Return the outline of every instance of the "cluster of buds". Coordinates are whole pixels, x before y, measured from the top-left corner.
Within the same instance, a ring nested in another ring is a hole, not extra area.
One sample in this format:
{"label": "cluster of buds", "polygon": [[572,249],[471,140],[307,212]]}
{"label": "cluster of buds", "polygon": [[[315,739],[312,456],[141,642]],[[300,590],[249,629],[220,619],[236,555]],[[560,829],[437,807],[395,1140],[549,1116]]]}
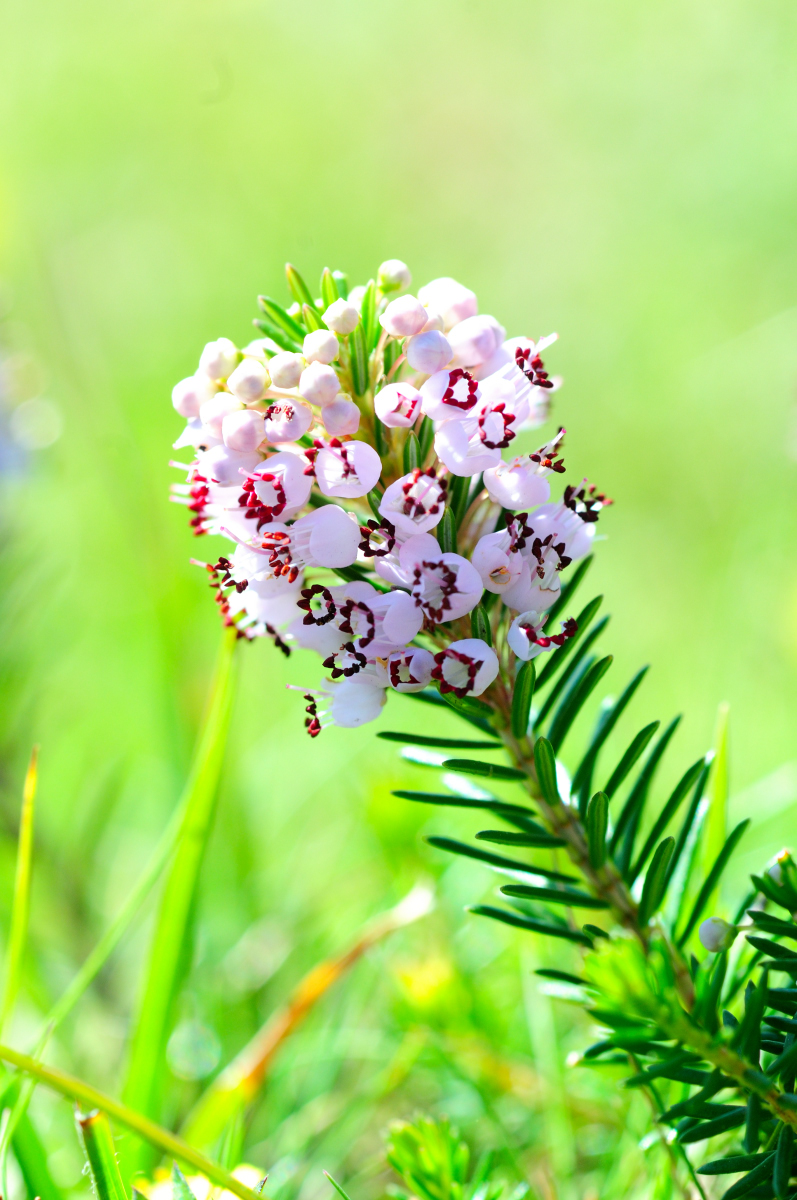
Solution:
{"label": "cluster of buds", "polygon": [[235,547],[208,569],[223,621],[247,639],[268,635],[280,647],[316,650],[330,677],[309,694],[307,729],[314,737],[326,723],[356,727],[378,716],[390,690],[412,692],[431,687],[456,700],[482,696],[499,709],[509,703],[517,664],[562,645],[577,629],[572,617],[549,629],[546,616],[561,594],[561,571],[590,551],[598,515],[609,501],[584,480],[566,487],[560,499],[551,499],[551,477],[564,472],[562,428],[541,447],[520,454],[516,438],[546,422],[555,381],[547,373],[541,355],[556,338],[509,338],[496,318],[478,313],[476,294],[451,278],[438,278],[410,295],[408,267],[391,259],[366,286],[350,288],[344,274],[324,270],[318,299],[290,265],[286,276],[295,302],[288,308],[261,296],[260,336],[240,349],[225,337],[204,346],[196,373],[174,386],[173,407],[188,422],[174,447],[189,450],[185,484],[175,485],[172,498],[188,507],[194,534],[221,536]]}

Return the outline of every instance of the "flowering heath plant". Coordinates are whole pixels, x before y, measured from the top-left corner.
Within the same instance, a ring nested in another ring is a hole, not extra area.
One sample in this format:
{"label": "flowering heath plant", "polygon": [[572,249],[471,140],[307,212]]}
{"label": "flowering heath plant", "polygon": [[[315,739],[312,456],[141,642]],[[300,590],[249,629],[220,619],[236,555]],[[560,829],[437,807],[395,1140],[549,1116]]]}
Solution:
{"label": "flowering heath plant", "polygon": [[286,269],[294,303],[288,308],[261,296],[260,336],[240,349],[226,337],[204,346],[196,372],[173,388],[173,406],[187,422],[174,447],[189,452],[185,482],[175,486],[173,498],[189,507],[194,534],[219,536],[231,543],[227,553],[206,564],[224,622],[248,639],[269,636],[286,655],[294,646],[317,651],[329,676],[317,690],[307,692],[307,730],[314,738],[326,723],[355,727],[377,718],[391,690],[410,694],[433,688],[454,703],[482,696],[485,709],[508,716],[517,667],[573,637],[579,627],[571,615],[558,624],[562,570],[588,554],[606,497],[582,479],[551,493],[564,471],[563,428],[532,453],[516,453],[518,435],[545,423],[555,385],[541,357],[556,338],[509,337],[497,318],[479,313],[476,294],[451,278],[437,278],[411,294],[406,264],[390,259],[367,285],[350,289],[344,275],[324,270],[317,298],[292,266]]}

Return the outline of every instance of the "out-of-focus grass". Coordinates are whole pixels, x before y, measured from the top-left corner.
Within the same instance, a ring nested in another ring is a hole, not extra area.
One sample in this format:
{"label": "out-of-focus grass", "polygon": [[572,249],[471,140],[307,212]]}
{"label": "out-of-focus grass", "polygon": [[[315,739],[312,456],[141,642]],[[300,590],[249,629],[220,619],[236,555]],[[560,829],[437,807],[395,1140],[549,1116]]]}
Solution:
{"label": "out-of-focus grass", "polygon": [[[3,835],[0,845],[0,917],[10,904],[19,787],[32,741],[42,742],[31,939],[16,1037],[26,1040],[124,898],[175,804],[185,774],[219,632],[181,509],[166,504],[169,446],[180,427],[167,399],[173,382],[191,370],[204,340],[223,334],[245,341],[258,290],[281,294],[285,257],[314,277],[326,263],[364,279],[388,255],[406,258],[418,281],[446,272],[465,280],[512,332],[561,333],[549,366],[566,377],[555,415],[569,427],[567,463],[615,496],[589,588],[604,591],[613,616],[614,692],[643,660],[654,664],[640,701],[640,721],[685,707],[681,763],[708,745],[718,699],[731,701],[731,764],[737,791],[791,759],[797,691],[797,591],[795,495],[797,336],[794,231],[797,18],[791,5],[696,2],[663,5],[499,3],[221,2],[16,2],[6,8],[0,56],[0,276],[12,299],[4,331],[24,395],[46,394],[64,413],[64,436],[5,490],[2,687]],[[390,786],[421,786],[424,776],[367,731],[331,731],[311,745],[303,736],[301,702],[283,684],[318,682],[318,659],[247,646],[215,833],[202,880],[198,949],[180,1020],[215,1030],[227,1062],[314,961],[339,949],[367,915],[390,904],[421,874],[441,875],[441,912],[374,951],[323,1004],[276,1062],[267,1098],[247,1135],[247,1154],[288,1188],[318,1192],[320,1164],[374,1189],[380,1126],[420,1105],[444,1107],[468,1134],[527,1165],[561,1160],[544,1142],[555,1125],[529,1051],[528,998],[513,936],[461,914],[490,879],[476,864],[445,862],[418,837],[453,825],[389,795]],[[65,1029],[57,1048],[64,1063],[115,1090],[147,933],[141,925]],[[577,1071],[567,1078],[583,1171],[616,1171],[616,1129],[644,1130],[644,1118],[599,1077]],[[770,807],[755,853],[776,849],[797,791],[788,769],[738,803]],[[77,1182],[69,1114],[42,1095],[33,1113],[51,1145],[63,1140],[52,1169]],[[393,697],[382,728],[447,729],[451,720]],[[587,1038],[558,1007],[553,1015],[565,1053]],[[186,1081],[173,1089],[174,1113],[191,1105],[198,1084]]]}

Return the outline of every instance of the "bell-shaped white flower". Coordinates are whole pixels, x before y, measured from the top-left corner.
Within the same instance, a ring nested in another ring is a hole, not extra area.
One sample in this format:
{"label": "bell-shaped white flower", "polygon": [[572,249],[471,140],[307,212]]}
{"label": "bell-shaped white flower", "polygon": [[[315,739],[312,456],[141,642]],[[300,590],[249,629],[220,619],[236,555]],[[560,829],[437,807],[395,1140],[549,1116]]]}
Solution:
{"label": "bell-shaped white flower", "polygon": [[[523,569],[519,578],[508,587],[503,594],[505,604],[519,612],[548,610],[556,601],[561,593],[560,572],[568,566],[572,560],[566,553],[566,544],[562,541],[557,542],[552,533],[540,538],[537,527],[528,523],[528,514],[519,514],[510,524],[515,534],[515,546],[523,558]],[[529,519],[536,521],[537,512]]]}
{"label": "bell-shaped white flower", "polygon": [[199,371],[214,380],[223,381],[234,371],[239,359],[239,353],[233,342],[226,338],[220,338],[205,345],[200,357],[199,366]]}
{"label": "bell-shaped white flower", "polygon": [[477,299],[475,293],[449,277],[441,277],[430,282],[419,289],[418,294],[421,303],[442,316],[446,330],[477,313]]}
{"label": "bell-shaped white flower", "polygon": [[441,521],[445,507],[446,489],[445,482],[437,480],[434,469],[424,470],[417,468],[397,480],[386,489],[379,506],[379,512],[401,534],[405,537],[428,532]]}
{"label": "bell-shaped white flower", "polygon": [[408,587],[416,604],[431,623],[440,624],[456,619],[470,612],[479,602],[483,593],[481,578],[472,563],[458,554],[441,551],[434,535],[426,533],[412,536],[399,549],[397,560],[390,555],[377,559],[374,570],[382,577]]}
{"label": "bell-shaped white flower", "polygon": [[577,632],[576,620],[569,619],[563,622],[560,633],[549,636],[542,632],[547,615],[539,611],[531,610],[522,613],[513,621],[507,635],[507,641],[514,654],[523,661],[528,661],[544,651],[554,650],[562,645]]}
{"label": "bell-shaped white flower", "polygon": [[336,372],[331,366],[316,362],[312,362],[302,371],[298,386],[300,394],[311,403],[322,406],[335,400],[340,390],[339,380]]}
{"label": "bell-shaped white flower", "polygon": [[380,265],[377,272],[377,285],[382,292],[386,292],[410,286],[411,280],[411,274],[407,265],[399,259],[389,259]]}
{"label": "bell-shaped white flower", "polygon": [[199,456],[202,472],[210,480],[225,488],[236,488],[236,496],[241,486],[243,476],[255,469],[261,464],[262,460],[259,454],[252,452],[238,452],[221,443],[209,448]]}
{"label": "bell-shaped white flower", "polygon": [[421,390],[423,412],[435,422],[465,419],[477,406],[481,397],[478,383],[470,373],[460,367],[452,370],[442,370],[435,373],[421,385]]}
{"label": "bell-shaped white flower", "polygon": [[362,677],[359,673],[351,678],[328,682],[320,689],[329,706],[323,715],[328,718],[328,723],[345,728],[357,728],[377,718],[386,702],[386,694],[385,687],[379,684],[374,677]]}
{"label": "bell-shaped white flower", "polygon": [[422,398],[420,391],[407,382],[389,383],[377,393],[374,400],[376,415],[388,428],[410,428],[420,415]]}
{"label": "bell-shaped white flower", "polygon": [[409,693],[420,691],[430,684],[435,657],[428,651],[422,648],[410,646],[403,650],[397,651],[388,657],[386,666],[389,685],[398,692]]}
{"label": "bell-shaped white flower", "polygon": [[452,421],[443,423],[436,432],[434,444],[437,455],[452,474],[464,477],[471,477],[479,474],[494,466],[500,461],[501,455],[500,449],[485,447],[479,435],[480,431],[476,420],[468,421]]}
{"label": "bell-shaped white flower", "polygon": [[315,473],[319,488],[324,495],[350,499],[364,496],[375,487],[381,474],[382,464],[378,453],[367,443],[355,440],[344,443],[333,437],[328,444],[317,450],[314,463]]}
{"label": "bell-shaped white flower", "polygon": [[265,438],[265,421],[263,412],[255,410],[245,409],[228,413],[223,419],[221,428],[224,444],[230,449],[241,452],[254,452]]}
{"label": "bell-shaped white flower", "polygon": [[425,374],[432,374],[444,368],[450,361],[452,352],[450,345],[444,334],[434,328],[424,332],[422,332],[409,339],[405,344],[405,351],[408,363],[413,369]]}
{"label": "bell-shaped white flower", "polygon": [[448,331],[447,336],[453,352],[452,365],[462,367],[476,367],[489,360],[502,345],[505,337],[505,330],[494,317],[485,314],[472,316],[458,323]]}
{"label": "bell-shaped white flower", "polygon": [[389,304],[379,319],[383,329],[389,334],[397,338],[403,338],[420,333],[427,323],[428,319],[427,311],[417,298],[411,295],[405,295],[394,300]]}
{"label": "bell-shaped white flower", "polygon": [[556,437],[532,454],[518,456],[507,462],[502,462],[484,473],[484,484],[491,499],[506,509],[515,510],[532,508],[545,503],[550,497],[550,485],[547,478],[551,472],[563,473],[564,469],[563,461],[559,455],[565,430],[561,428]]}
{"label": "bell-shaped white flower", "polygon": [[256,528],[280,518],[289,519],[299,511],[307,501],[312,485],[312,477],[307,473],[307,462],[302,456],[283,451],[270,456],[251,472],[243,484],[240,507],[244,509],[247,520],[256,521]]}
{"label": "bell-shaped white flower", "polygon": [[298,399],[285,399],[271,403],[265,412],[265,437],[272,445],[297,441],[309,430],[313,422],[313,413],[309,406]]}
{"label": "bell-shaped white flower", "polygon": [[272,381],[264,363],[253,357],[245,357],[228,378],[227,385],[229,389],[237,398],[245,403],[255,402],[261,399]]}
{"label": "bell-shaped white flower", "polygon": [[699,940],[705,949],[713,953],[718,953],[729,949],[739,932],[737,927],[720,918],[710,917],[702,922],[699,928]]}
{"label": "bell-shaped white flower", "polygon": [[514,536],[514,522],[512,526],[483,536],[477,543],[472,553],[471,560],[480,575],[484,587],[489,591],[501,595],[520,579],[524,568],[524,561],[517,547],[517,540]]}
{"label": "bell-shaped white flower", "polygon": [[330,330],[318,329],[306,334],[303,343],[303,354],[307,363],[319,362],[326,365],[331,363],[337,358],[339,351],[339,343],[336,334]]}
{"label": "bell-shaped white flower", "polygon": [[282,351],[269,360],[269,372],[273,386],[283,389],[291,389],[298,385],[305,363],[302,355],[288,351]]}
{"label": "bell-shaped white flower", "polygon": [[460,698],[481,695],[497,677],[500,663],[493,649],[482,639],[469,638],[452,642],[446,649],[434,655],[435,666],[432,671],[432,678],[438,680],[441,693],[451,693]]}
{"label": "bell-shaped white flower", "polygon": [[[292,582],[305,567],[343,568],[353,564],[357,557],[360,533],[355,517],[336,505],[324,505],[295,521],[291,526],[272,521],[264,525],[246,548],[249,554],[259,555],[269,566],[261,565],[261,573],[269,573],[278,577],[285,576]],[[245,553],[240,546],[235,553]]]}
{"label": "bell-shaped white flower", "polygon": [[328,434],[336,437],[353,436],[359,429],[361,415],[358,406],[346,395],[340,392],[335,400],[323,407],[321,411],[321,420]]}
{"label": "bell-shaped white flower", "polygon": [[348,300],[340,298],[332,303],[323,314],[322,319],[329,329],[337,334],[346,335],[352,332],[359,323],[360,315],[358,309]]}
{"label": "bell-shaped white flower", "polygon": [[204,426],[217,439],[222,439],[222,426],[224,418],[230,413],[242,410],[244,406],[238,398],[226,391],[219,391],[208,400],[203,403],[200,409],[200,417]]}
{"label": "bell-shaped white flower", "polygon": [[535,533],[542,539],[550,536],[553,543],[563,543],[563,552],[572,562],[582,558],[590,551],[595,533],[595,524],[602,509],[613,503],[604,494],[599,493],[584,480],[579,486],[573,485],[566,489],[561,502],[552,502],[535,509],[532,520]]}
{"label": "bell-shaped white flower", "polygon": [[179,414],[187,419],[192,419],[199,415],[202,404],[210,400],[217,390],[216,383],[203,373],[188,377],[176,384],[172,391],[172,402],[175,409]]}

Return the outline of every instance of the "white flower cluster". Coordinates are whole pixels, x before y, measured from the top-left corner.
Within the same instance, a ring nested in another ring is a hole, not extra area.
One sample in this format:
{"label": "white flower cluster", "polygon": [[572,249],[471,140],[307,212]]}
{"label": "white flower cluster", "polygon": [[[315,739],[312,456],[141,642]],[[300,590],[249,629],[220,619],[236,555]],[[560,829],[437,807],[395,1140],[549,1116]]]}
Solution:
{"label": "white flower cluster", "polygon": [[286,654],[294,646],[318,651],[330,676],[318,691],[307,693],[307,729],[314,737],[325,722],[354,727],[378,717],[389,689],[410,693],[431,686],[460,699],[483,695],[500,705],[511,692],[516,663],[562,644],[577,628],[571,619],[556,633],[545,631],[546,614],[560,595],[560,571],[589,551],[599,512],[609,501],[583,481],[551,502],[549,476],[563,472],[562,429],[536,452],[510,456],[517,435],[545,423],[553,386],[540,355],[555,339],[508,338],[495,317],[478,314],[476,294],[449,277],[437,279],[410,295],[408,267],[395,259],[381,265],[375,282],[349,290],[344,276],[325,271],[318,301],[292,266],[286,269],[295,301],[288,310],[261,296],[263,336],[240,349],[224,337],[204,347],[196,373],[174,386],[173,406],[188,423],[174,447],[191,449],[186,484],[175,485],[173,498],[188,506],[195,534],[226,537],[235,549],[207,567],[224,620],[246,638],[269,635]]}

